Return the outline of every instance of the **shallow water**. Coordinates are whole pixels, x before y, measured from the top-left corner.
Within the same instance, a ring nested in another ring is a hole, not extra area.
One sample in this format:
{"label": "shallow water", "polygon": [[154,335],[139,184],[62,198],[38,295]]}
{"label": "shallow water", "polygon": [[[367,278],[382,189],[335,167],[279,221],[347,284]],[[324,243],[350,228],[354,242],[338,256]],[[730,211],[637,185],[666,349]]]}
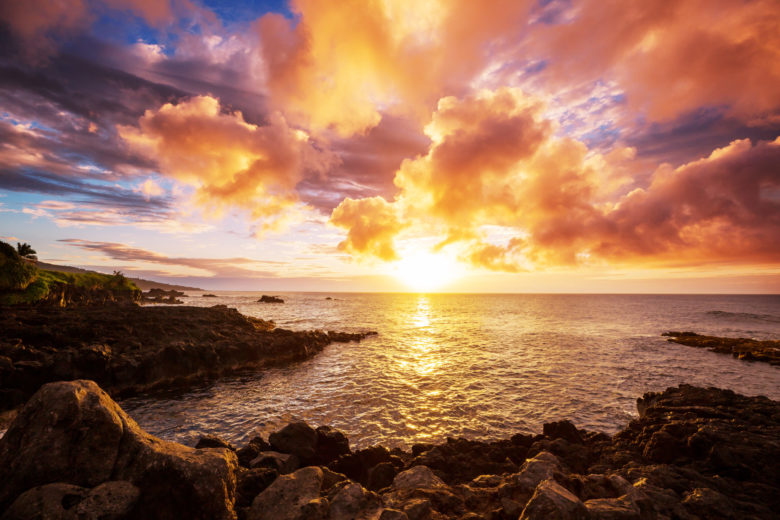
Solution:
{"label": "shallow water", "polygon": [[701,333],[769,339],[780,337],[780,296],[490,295],[332,294],[328,301],[322,293],[281,293],[285,304],[257,304],[258,293],[221,293],[218,298],[204,298],[193,292],[185,303],[193,305],[226,304],[250,315],[272,320],[284,328],[380,332],[360,343],[332,344],[312,359],[286,367],[269,369],[257,374],[224,378],[192,389],[138,396],[120,403],[148,432],[192,445],[201,434],[212,433],[239,444],[258,433],[265,435],[296,418],[314,425],[329,424],[346,432],[354,448],[374,444],[407,447],[416,442],[440,441],[449,436],[504,438],[518,432],[539,432],[544,422],[568,417],[579,427],[614,433],[636,414],[635,400],[645,392],[685,383],[726,387],[744,394],[780,399],[780,369],[765,364],[741,361],[705,350],[668,343],[659,335],[666,330],[691,330]]}

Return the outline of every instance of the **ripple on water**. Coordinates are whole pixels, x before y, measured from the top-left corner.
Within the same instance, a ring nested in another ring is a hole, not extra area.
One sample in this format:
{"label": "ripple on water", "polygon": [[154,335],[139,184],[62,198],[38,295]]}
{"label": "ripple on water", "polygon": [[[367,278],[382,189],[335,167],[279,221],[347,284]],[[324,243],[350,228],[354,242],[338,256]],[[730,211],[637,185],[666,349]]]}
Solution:
{"label": "ripple on water", "polygon": [[448,436],[504,438],[518,432],[538,432],[544,422],[568,417],[580,427],[614,433],[635,414],[635,397],[684,382],[729,388],[748,395],[762,394],[780,400],[780,369],[667,342],[659,334],[670,329],[695,330],[700,333],[767,338],[780,336],[780,322],[756,317],[780,316],[780,297],[766,296],[422,295],[340,294],[337,300],[324,300],[324,294],[284,293],[285,305],[269,306],[255,303],[257,294],[227,293],[215,299],[190,298],[195,305],[229,304],[250,315],[274,320],[279,326],[292,329],[377,330],[380,334],[357,344],[333,344],[312,359],[286,367],[271,368],[260,374],[228,377],[185,391],[141,396],[122,401],[122,405],[148,432],[192,445],[201,434],[213,433],[240,444],[259,433],[265,436],[295,418],[317,425],[329,424],[346,432],[354,448],[375,444],[408,447],[413,443],[441,441]]}

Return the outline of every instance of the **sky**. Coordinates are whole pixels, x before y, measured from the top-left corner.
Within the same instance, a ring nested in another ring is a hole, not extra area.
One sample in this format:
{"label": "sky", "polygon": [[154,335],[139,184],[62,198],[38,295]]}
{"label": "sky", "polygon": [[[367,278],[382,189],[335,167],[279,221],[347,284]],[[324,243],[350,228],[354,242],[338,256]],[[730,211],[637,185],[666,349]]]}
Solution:
{"label": "sky", "polygon": [[780,10],[776,0],[432,0],[267,0],[28,0],[0,3],[0,241],[32,243],[41,260],[217,290],[688,293],[780,293]]}

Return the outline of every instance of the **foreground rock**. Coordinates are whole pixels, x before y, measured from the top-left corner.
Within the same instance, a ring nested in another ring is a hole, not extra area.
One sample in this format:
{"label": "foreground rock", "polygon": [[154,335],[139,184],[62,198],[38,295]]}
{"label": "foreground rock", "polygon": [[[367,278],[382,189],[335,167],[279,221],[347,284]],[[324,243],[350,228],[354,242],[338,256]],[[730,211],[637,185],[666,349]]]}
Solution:
{"label": "foreground rock", "polygon": [[780,341],[774,340],[757,340],[746,338],[728,338],[702,335],[692,332],[682,332],[673,331],[662,334],[669,337],[668,341],[688,346],[704,348],[716,353],[729,354],[736,358],[744,360],[766,362],[772,365],[780,366]]}
{"label": "foreground rock", "polygon": [[19,406],[45,382],[83,378],[94,380],[114,396],[153,387],[178,384],[235,371],[308,358],[332,342],[358,341],[366,335],[316,331],[298,332],[274,328],[274,323],[241,315],[238,311],[220,305],[209,308],[187,307],[142,307],[132,305],[68,308],[10,307],[0,309],[0,410]]}
{"label": "foreground rock", "polygon": [[[157,439],[141,431],[104,392],[88,380],[47,384],[29,401],[0,442],[0,474],[6,478],[0,489],[0,519],[35,518],[233,518],[252,520],[381,520],[630,519],[777,518],[780,496],[780,403],[761,397],[743,397],[728,391],[683,385],[638,399],[639,417],[613,437],[580,430],[567,421],[546,424],[542,435],[516,435],[508,440],[485,442],[450,439],[442,445],[416,445],[411,453],[377,446],[353,452],[342,434],[332,428],[293,423],[271,435],[269,444],[259,436],[236,452],[226,442],[208,435],[194,449]],[[283,459],[289,465],[282,470],[261,465],[265,459]],[[385,476],[382,484],[369,488],[379,472]]]}

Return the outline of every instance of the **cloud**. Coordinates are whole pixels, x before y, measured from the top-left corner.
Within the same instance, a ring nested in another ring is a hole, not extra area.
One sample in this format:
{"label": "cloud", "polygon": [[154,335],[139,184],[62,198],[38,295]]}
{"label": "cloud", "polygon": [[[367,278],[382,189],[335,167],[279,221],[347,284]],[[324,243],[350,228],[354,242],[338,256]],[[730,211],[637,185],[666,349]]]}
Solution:
{"label": "cloud", "polygon": [[155,110],[147,110],[138,122],[138,126],[118,126],[118,132],[131,149],[156,162],[162,174],[195,187],[197,202],[218,211],[230,206],[236,206],[249,210],[254,219],[278,217],[299,200],[295,188],[306,172],[323,172],[334,162],[333,156],[316,148],[305,132],[291,128],[279,113],[272,114],[264,127],[247,123],[240,112],[223,112],[218,99],[208,96],[197,96],[174,105],[169,103]]}
{"label": "cloud", "polygon": [[184,267],[206,272],[206,274],[215,277],[274,277],[274,273],[267,270],[268,266],[276,265],[280,262],[261,261],[242,257],[217,259],[211,258],[171,257],[159,253],[118,243],[93,241],[77,239],[62,239],[58,241],[68,245],[89,251],[98,252],[113,260],[124,262],[140,262],[175,267]]}
{"label": "cloud", "polygon": [[398,256],[394,244],[394,238],[404,227],[396,213],[396,208],[381,197],[375,197],[356,200],[346,198],[332,213],[330,222],[339,227],[348,229],[347,238],[338,245],[338,249],[359,256],[375,257],[385,261],[396,260]]}
{"label": "cloud", "polygon": [[747,2],[686,0],[671,2],[656,0],[637,2],[581,0],[570,3],[571,7],[550,23],[537,23],[517,48],[516,60],[530,55],[547,62],[542,75],[559,86],[596,81],[616,81],[625,92],[628,104],[636,112],[645,114],[653,120],[668,120],[703,107],[726,107],[730,115],[746,120],[768,113],[776,113],[780,106],[780,43],[780,13],[775,0],[756,0]]}
{"label": "cloud", "polygon": [[277,14],[264,15],[257,24],[267,69],[268,86],[273,102],[297,121],[304,121],[315,129],[334,128],[343,136],[364,132],[378,124],[384,112],[409,114],[424,119],[437,100],[447,94],[458,94],[483,66],[493,41],[518,29],[525,21],[531,2],[500,0],[487,9],[468,0],[447,1],[428,0],[410,4],[402,0],[352,0],[338,5],[312,0],[293,0],[290,7],[297,16],[294,21]]}
{"label": "cloud", "polygon": [[[438,248],[454,247],[465,261],[494,270],[517,271],[529,266],[562,265],[603,262],[660,265],[682,262],[688,265],[724,261],[741,263],[779,260],[780,182],[775,172],[780,160],[780,139],[753,144],[748,140],[735,141],[703,158],[676,167],[664,164],[651,173],[645,186],[637,172],[645,163],[636,160],[633,148],[616,148],[607,154],[591,151],[581,142],[556,135],[552,124],[541,116],[544,106],[515,89],[498,89],[460,98],[443,98],[426,131],[433,141],[426,155],[404,162],[396,173],[395,182],[401,191],[391,203],[379,198],[344,201],[333,213],[330,222],[349,231],[340,248],[356,256],[392,260],[398,257],[396,244],[412,232],[440,237]],[[491,238],[488,228],[508,230],[511,239],[503,245]]]}

